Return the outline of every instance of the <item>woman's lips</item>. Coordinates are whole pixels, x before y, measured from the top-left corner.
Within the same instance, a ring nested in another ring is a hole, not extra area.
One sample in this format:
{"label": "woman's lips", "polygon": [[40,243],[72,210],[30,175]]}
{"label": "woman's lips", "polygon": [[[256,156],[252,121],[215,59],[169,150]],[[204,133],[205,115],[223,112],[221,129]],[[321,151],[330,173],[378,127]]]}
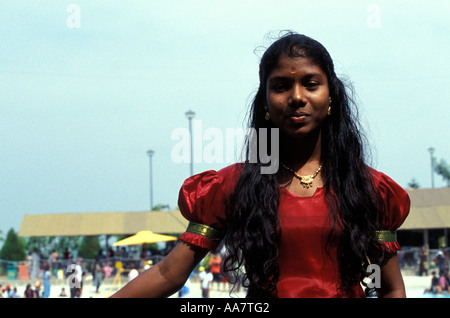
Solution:
{"label": "woman's lips", "polygon": [[286,117],[291,120],[295,123],[301,123],[305,121],[311,115],[304,113],[300,113],[296,114],[292,114]]}

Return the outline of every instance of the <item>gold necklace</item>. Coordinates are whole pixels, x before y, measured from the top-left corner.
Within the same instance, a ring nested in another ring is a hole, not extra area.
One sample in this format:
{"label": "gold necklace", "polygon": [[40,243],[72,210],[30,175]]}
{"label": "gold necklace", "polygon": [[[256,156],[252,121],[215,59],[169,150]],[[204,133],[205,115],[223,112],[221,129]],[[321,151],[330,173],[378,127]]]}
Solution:
{"label": "gold necklace", "polygon": [[314,174],[310,175],[302,176],[298,174],[292,169],[281,163],[282,166],[286,169],[292,172],[296,178],[298,178],[302,186],[307,189],[313,186],[313,181],[320,171],[322,167],[322,163],[319,167],[315,172]]}

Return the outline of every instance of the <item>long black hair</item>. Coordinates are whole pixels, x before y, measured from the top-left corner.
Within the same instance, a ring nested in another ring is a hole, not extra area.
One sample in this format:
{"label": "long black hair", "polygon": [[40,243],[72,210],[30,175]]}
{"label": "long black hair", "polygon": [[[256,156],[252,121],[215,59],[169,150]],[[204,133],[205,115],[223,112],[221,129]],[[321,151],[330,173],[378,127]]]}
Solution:
{"label": "long black hair", "polygon": [[[330,96],[332,100],[332,111],[322,125],[322,140],[321,144],[322,176],[330,217],[334,226],[328,237],[326,250],[337,249],[340,278],[339,288],[348,293],[367,276],[365,269],[369,259],[374,263],[379,263],[383,257],[376,239],[381,208],[380,199],[374,188],[369,169],[365,162],[363,143],[364,138],[359,127],[353,100],[345,85],[336,75],[333,62],[328,52],[322,44],[304,35],[289,32],[283,35],[266,50],[261,59],[259,69],[259,87],[249,111],[249,127],[254,129],[257,139],[260,128],[271,128],[273,124],[265,119],[266,80],[281,56],[309,58],[321,68],[327,76]],[[248,287],[248,297],[273,297],[278,293],[276,288],[280,273],[277,262],[279,242],[282,229],[278,217],[278,209],[280,197],[280,188],[276,174],[262,174],[260,168],[265,165],[259,159],[255,162],[249,160],[250,141],[247,141],[247,159],[243,165],[235,190],[229,199],[225,243],[229,253],[224,262],[224,272],[229,277],[237,273],[241,265],[245,269],[244,286]]]}

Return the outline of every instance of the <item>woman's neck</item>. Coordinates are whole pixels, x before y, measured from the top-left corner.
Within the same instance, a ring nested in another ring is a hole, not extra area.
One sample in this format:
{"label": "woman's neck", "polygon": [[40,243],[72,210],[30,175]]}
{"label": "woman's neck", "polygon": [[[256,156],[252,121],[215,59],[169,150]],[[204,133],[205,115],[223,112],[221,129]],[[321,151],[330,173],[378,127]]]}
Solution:
{"label": "woman's neck", "polygon": [[303,138],[291,138],[284,136],[280,136],[280,162],[292,169],[301,171],[307,173],[311,170],[315,171],[321,162],[321,129]]}

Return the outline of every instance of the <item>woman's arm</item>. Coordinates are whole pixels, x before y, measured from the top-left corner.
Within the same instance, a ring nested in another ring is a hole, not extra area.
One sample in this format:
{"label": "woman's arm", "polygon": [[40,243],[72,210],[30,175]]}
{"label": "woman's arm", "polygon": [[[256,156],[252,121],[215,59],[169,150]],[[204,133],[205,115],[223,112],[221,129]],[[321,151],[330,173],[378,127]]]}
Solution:
{"label": "woman's arm", "polygon": [[155,298],[168,297],[180,289],[184,284],[195,267],[205,256],[208,252],[208,250],[191,245],[182,241],[180,241],[172,251],[161,261],[149,269],[145,271],[110,297],[115,298],[136,298],[151,297]]}
{"label": "woman's arm", "polygon": [[380,289],[377,289],[377,293],[380,298],[405,298],[406,296],[405,288],[403,280],[398,262],[397,254],[391,254],[386,263],[381,267],[381,284]]}

